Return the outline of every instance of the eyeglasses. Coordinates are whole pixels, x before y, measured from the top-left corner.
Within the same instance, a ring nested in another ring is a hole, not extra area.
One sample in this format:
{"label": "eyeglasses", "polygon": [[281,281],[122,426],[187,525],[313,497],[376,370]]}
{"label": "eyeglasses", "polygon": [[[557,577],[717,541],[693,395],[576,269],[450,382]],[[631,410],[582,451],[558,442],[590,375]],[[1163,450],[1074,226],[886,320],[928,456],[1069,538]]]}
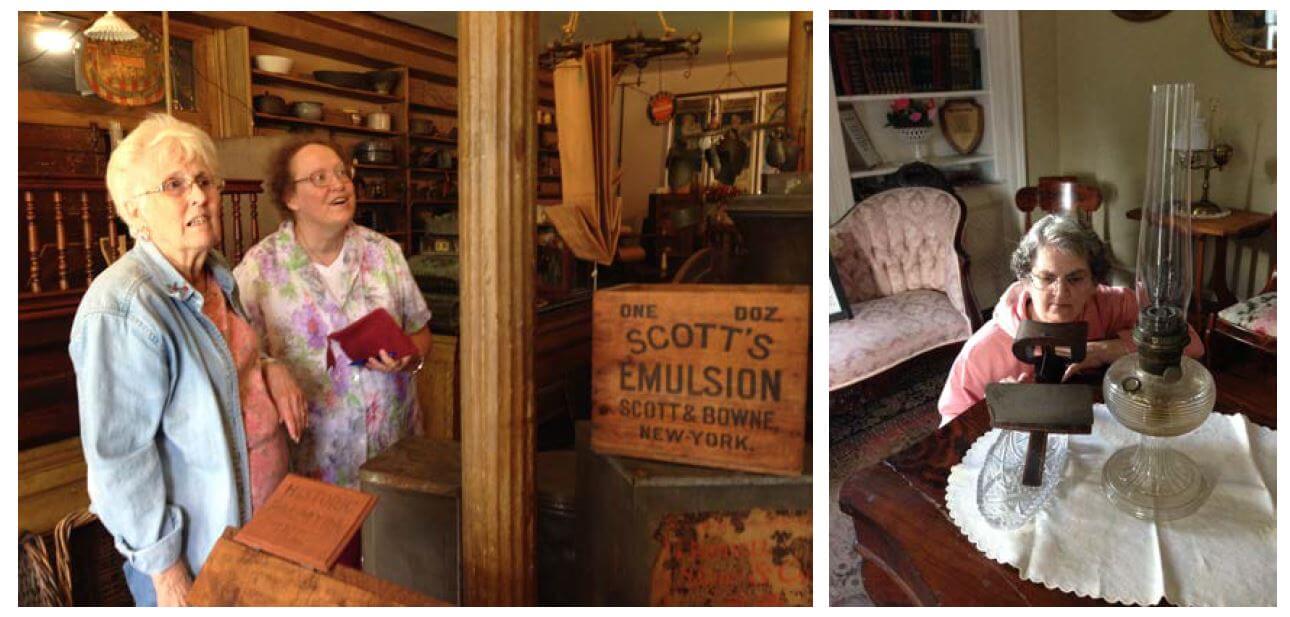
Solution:
{"label": "eyeglasses", "polygon": [[1080,271],[1068,275],[1064,277],[1060,277],[1049,274],[1030,274],[1026,277],[1031,286],[1038,290],[1045,290],[1054,288],[1059,281],[1064,281],[1067,287],[1074,288],[1080,288],[1091,280],[1090,275],[1086,272]]}
{"label": "eyeglasses", "polygon": [[307,181],[316,187],[321,188],[325,188],[329,186],[336,180],[347,182],[351,181],[353,177],[353,172],[347,167],[342,165],[330,170],[319,170],[314,172],[307,177],[294,179],[293,183],[298,183]]}
{"label": "eyeglasses", "polygon": [[204,174],[199,174],[194,177],[174,176],[166,179],[156,188],[136,195],[135,198],[154,194],[161,193],[177,198],[184,198],[195,184],[203,192],[209,193],[222,191],[226,182],[221,178],[213,178]]}

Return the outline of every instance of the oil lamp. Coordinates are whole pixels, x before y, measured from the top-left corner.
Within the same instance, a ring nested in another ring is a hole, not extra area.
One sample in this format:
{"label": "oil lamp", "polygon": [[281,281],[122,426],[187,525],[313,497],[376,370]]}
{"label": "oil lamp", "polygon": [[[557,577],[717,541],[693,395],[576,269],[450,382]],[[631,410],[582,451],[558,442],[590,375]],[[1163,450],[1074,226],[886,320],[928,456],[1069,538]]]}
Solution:
{"label": "oil lamp", "polygon": [[1169,438],[1185,434],[1200,426],[1214,407],[1216,393],[1212,376],[1202,364],[1182,354],[1189,340],[1186,318],[1187,305],[1191,290],[1190,123],[1195,114],[1194,87],[1191,83],[1171,83],[1152,86],[1147,165],[1136,273],[1136,290],[1140,315],[1133,335],[1139,351],[1120,358],[1109,367],[1103,382],[1104,399],[1112,415],[1124,426],[1141,435],[1139,444],[1116,451],[1103,466],[1102,483],[1105,496],[1119,508],[1141,519],[1162,521],[1184,517],[1198,509],[1213,487],[1195,461],[1169,446]]}

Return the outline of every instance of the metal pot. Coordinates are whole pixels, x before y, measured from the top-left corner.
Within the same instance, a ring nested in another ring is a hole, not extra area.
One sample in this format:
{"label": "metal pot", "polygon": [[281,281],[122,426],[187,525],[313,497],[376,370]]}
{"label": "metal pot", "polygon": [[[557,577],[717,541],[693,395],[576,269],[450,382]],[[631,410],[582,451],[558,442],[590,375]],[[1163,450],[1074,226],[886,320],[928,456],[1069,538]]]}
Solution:
{"label": "metal pot", "polygon": [[355,159],[360,163],[369,164],[380,164],[385,165],[394,164],[395,157],[393,145],[387,141],[383,140],[367,140],[362,142],[355,147],[354,154]]}
{"label": "metal pot", "polygon": [[367,115],[366,120],[366,126],[371,129],[389,131],[391,126],[391,114],[384,112],[372,112]]}
{"label": "metal pot", "polygon": [[253,104],[255,111],[268,114],[279,115],[288,115],[288,108],[286,102],[282,97],[264,92],[266,93],[254,97]]}

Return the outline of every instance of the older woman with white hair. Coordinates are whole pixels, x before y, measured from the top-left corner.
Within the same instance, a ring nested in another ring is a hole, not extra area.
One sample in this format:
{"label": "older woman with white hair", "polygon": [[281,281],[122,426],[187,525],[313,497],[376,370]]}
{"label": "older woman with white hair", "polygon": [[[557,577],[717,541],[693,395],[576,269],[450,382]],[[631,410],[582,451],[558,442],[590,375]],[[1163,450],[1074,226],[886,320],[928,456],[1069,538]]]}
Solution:
{"label": "older woman with white hair", "polygon": [[183,605],[192,580],[226,526],[242,526],[287,471],[287,453],[281,425],[297,440],[306,420],[304,399],[287,370],[263,357],[257,336],[247,322],[229,266],[215,250],[221,234],[221,181],[213,141],[199,128],[162,114],[146,118],[112,153],[105,180],[117,210],[136,242],[133,248],[94,279],[77,309],[69,346],[77,377],[80,422],[91,504],[125,558],[126,579],[137,604]]}
{"label": "older woman with white hair", "polygon": [[[1017,279],[1004,293],[996,305],[992,318],[965,343],[954,363],[939,400],[938,407],[944,423],[963,413],[985,397],[985,387],[988,383],[1034,381],[1034,366],[1021,362],[1012,353],[1013,340],[1023,320],[1056,323],[1086,322],[1088,341],[1085,359],[1068,367],[1067,379],[1077,373],[1098,369],[1137,349],[1131,334],[1140,313],[1134,289],[1112,287],[1107,284],[1111,267],[1106,246],[1095,233],[1075,219],[1052,214],[1036,222],[1022,239],[1011,258],[1011,267]],[[1203,346],[1197,333],[1189,328],[1190,342],[1184,353],[1194,358],[1202,356]]]}

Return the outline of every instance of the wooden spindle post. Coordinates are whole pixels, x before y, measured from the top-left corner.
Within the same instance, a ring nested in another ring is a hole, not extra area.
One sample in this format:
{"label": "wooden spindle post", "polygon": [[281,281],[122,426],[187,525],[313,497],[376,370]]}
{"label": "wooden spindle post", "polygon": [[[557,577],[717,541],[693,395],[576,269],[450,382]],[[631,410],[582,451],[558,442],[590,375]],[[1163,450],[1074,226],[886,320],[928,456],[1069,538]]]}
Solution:
{"label": "wooden spindle post", "polygon": [[462,535],[464,600],[467,605],[532,605],[536,599],[534,491],[534,418],[532,368],[534,284],[534,229],[536,173],[535,125],[538,16],[531,12],[459,12],[458,83],[460,90],[459,192],[461,207],[461,319]]}
{"label": "wooden spindle post", "polygon": [[29,288],[31,292],[38,293],[42,291],[40,280],[40,248],[35,215],[35,206],[34,197],[31,191],[24,191],[24,198],[28,240],[29,264]]}
{"label": "wooden spindle post", "polygon": [[109,238],[109,244],[114,259],[118,257],[122,251],[117,245],[117,241],[118,235],[117,231],[115,209],[113,201],[108,197],[105,202],[106,208],[107,223]]}
{"label": "wooden spindle post", "polygon": [[60,290],[65,290],[69,288],[67,276],[68,270],[66,255],[66,241],[64,219],[62,191],[54,190],[53,195],[54,209],[55,213],[58,284]]}
{"label": "wooden spindle post", "polygon": [[241,207],[241,195],[237,193],[231,193],[229,196],[232,207],[232,221],[234,237],[234,264],[240,262],[243,247],[242,238]]}
{"label": "wooden spindle post", "polygon": [[85,269],[85,284],[87,289],[93,278],[93,257],[96,246],[92,234],[92,227],[90,216],[89,193],[83,189],[80,193],[82,231],[84,251]]}
{"label": "wooden spindle post", "polygon": [[249,196],[249,211],[251,224],[252,244],[258,243],[260,236],[258,220],[258,193],[251,193]]}

